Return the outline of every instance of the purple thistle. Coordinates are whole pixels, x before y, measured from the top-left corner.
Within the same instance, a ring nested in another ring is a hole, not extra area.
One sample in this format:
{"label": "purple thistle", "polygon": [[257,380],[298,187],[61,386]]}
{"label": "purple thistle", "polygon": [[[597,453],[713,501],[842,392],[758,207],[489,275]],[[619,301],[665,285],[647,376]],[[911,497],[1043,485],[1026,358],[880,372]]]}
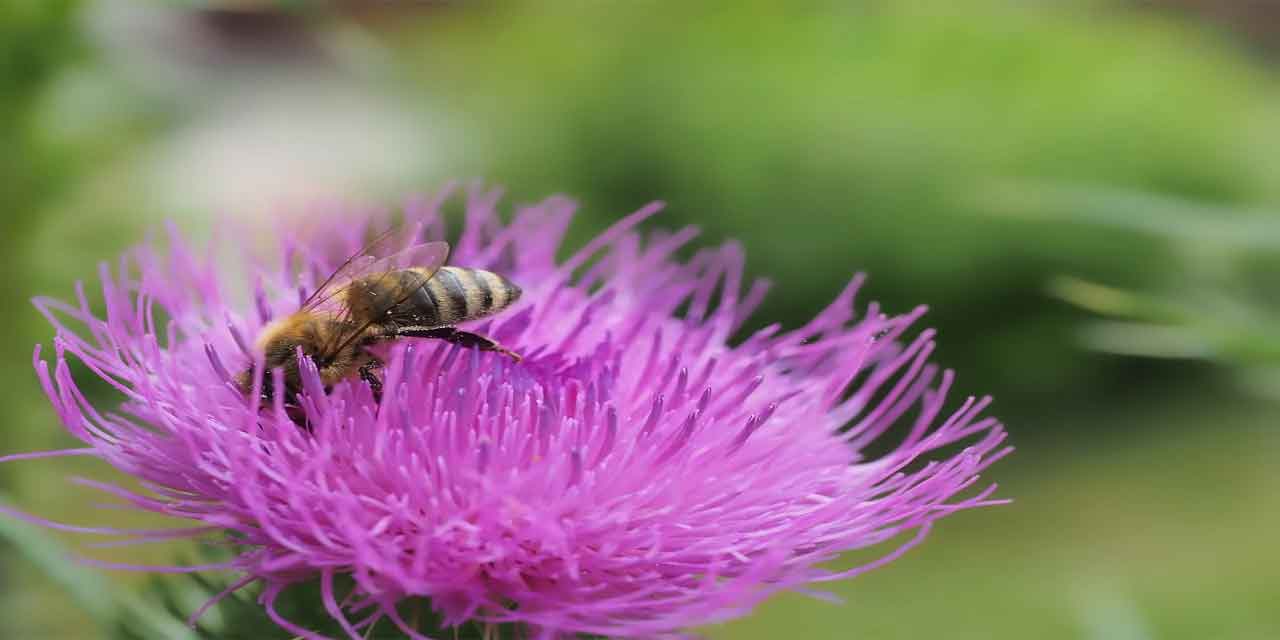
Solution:
{"label": "purple thistle", "polygon": [[[167,253],[141,247],[115,269],[101,267],[105,318],[94,317],[82,288],[74,305],[42,298],[35,303],[57,330],[53,370],[36,349],[36,373],[66,429],[86,448],[15,456],[92,455],[141,481],[148,494],[85,481],[135,507],[200,523],[190,529],[147,531],[70,527],[5,509],[7,513],[58,528],[154,541],[232,531],[240,554],[225,565],[191,567],[100,566],[161,571],[232,569],[244,573],[231,589],[261,582],[261,602],[276,623],[301,637],[320,637],[281,618],[274,606],[282,591],[298,581],[320,579],[325,610],[354,638],[384,617],[412,638],[424,638],[395,609],[410,598],[427,598],[446,623],[517,623],[549,638],[581,633],[647,638],[741,615],[771,593],[847,578],[886,563],[921,541],[935,520],[960,509],[991,504],[994,486],[969,492],[981,470],[1008,452],[1000,423],[980,415],[990,400],[970,398],[946,414],[943,406],[954,375],[929,364],[933,332],[903,338],[923,309],[888,318],[874,304],[858,319],[853,308],[859,276],[815,319],[793,332],[771,325],[734,344],[730,340],[765,294],[765,281],[743,286],[744,252],[733,242],[677,260],[674,254],[697,234],[693,228],[642,236],[635,226],[660,208],[653,204],[621,220],[563,263],[555,260],[574,205],[559,197],[517,211],[510,225],[500,222],[494,192],[473,192],[450,263],[501,272],[525,290],[515,307],[473,327],[525,356],[523,362],[433,341],[403,340],[386,350],[382,405],[363,381],[342,382],[326,395],[312,365],[303,361],[307,431],[297,426],[280,402],[246,399],[232,379],[255,361],[249,346],[265,323],[288,314],[377,223],[333,228],[322,244],[285,238],[275,261],[255,264],[249,284],[226,285],[211,256],[200,256],[175,236]],[[72,357],[126,397],[111,413],[89,405],[69,371]],[[875,546],[912,531],[915,535],[877,562],[840,573],[818,567],[846,551]],[[406,207],[405,242],[444,237],[437,199]],[[872,460],[861,453],[895,424],[906,434],[893,450]],[[353,578],[352,593],[334,593],[339,575]]]}

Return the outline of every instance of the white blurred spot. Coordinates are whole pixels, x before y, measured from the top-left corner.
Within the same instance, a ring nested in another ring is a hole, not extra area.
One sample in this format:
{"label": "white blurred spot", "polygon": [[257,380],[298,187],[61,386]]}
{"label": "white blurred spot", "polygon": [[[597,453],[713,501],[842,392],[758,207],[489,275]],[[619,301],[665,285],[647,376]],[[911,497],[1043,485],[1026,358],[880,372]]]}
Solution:
{"label": "white blurred spot", "polygon": [[300,84],[265,88],[229,98],[216,109],[179,130],[160,144],[151,158],[151,175],[161,207],[177,210],[199,209],[237,217],[252,217],[325,199],[349,199],[360,195],[405,190],[431,169],[433,148],[428,124],[391,104],[345,87]]}
{"label": "white blurred spot", "polygon": [[1112,586],[1094,583],[1078,590],[1076,599],[1078,616],[1082,630],[1081,637],[1087,640],[1150,640],[1154,637],[1145,618],[1132,598],[1121,590]]}

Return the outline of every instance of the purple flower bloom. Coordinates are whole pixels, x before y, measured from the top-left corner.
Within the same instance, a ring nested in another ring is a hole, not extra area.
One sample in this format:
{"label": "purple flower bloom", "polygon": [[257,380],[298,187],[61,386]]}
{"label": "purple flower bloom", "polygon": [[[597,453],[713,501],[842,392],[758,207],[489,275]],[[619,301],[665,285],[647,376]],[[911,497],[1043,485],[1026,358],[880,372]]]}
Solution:
{"label": "purple flower bloom", "polygon": [[[473,327],[525,356],[522,362],[437,341],[403,340],[386,350],[382,402],[358,378],[323,393],[314,368],[302,363],[310,394],[302,397],[309,429],[300,429],[278,402],[246,399],[232,379],[255,360],[249,345],[265,323],[288,314],[377,223],[334,229],[321,243],[284,239],[273,262],[254,264],[247,284],[228,285],[211,256],[201,257],[175,237],[166,252],[141,247],[116,269],[101,268],[106,317],[94,317],[83,291],[78,302],[36,301],[57,330],[53,369],[36,354],[39,377],[65,428],[87,448],[33,455],[88,454],[142,481],[146,495],[103,483],[92,485],[143,510],[199,522],[194,529],[138,532],[54,526],[157,540],[232,531],[240,554],[225,566],[245,574],[233,587],[261,582],[264,607],[279,624],[300,636],[316,637],[279,616],[273,603],[292,583],[319,578],[325,608],[354,639],[372,621],[386,617],[412,638],[423,638],[395,610],[406,599],[426,597],[447,622],[519,623],[548,638],[577,633],[651,637],[738,616],[774,592],[846,578],[893,559],[921,540],[936,519],[960,509],[989,504],[993,487],[971,490],[980,471],[1007,452],[999,423],[981,415],[989,399],[972,399],[943,410],[953,376],[929,364],[933,332],[903,337],[924,309],[888,318],[874,305],[855,318],[856,277],[829,307],[799,330],[769,326],[739,341],[730,340],[765,294],[766,282],[743,285],[744,252],[733,242],[680,261],[674,254],[697,234],[692,228],[643,236],[634,227],[659,209],[652,205],[621,220],[562,264],[555,259],[574,206],[561,198],[518,210],[508,225],[495,214],[496,193],[474,193],[467,201],[466,220],[449,262],[503,273],[525,290],[517,306]],[[126,397],[114,412],[91,407],[69,372],[72,357]],[[843,552],[885,543],[909,531],[916,534],[872,564],[839,573],[818,567]],[[438,201],[408,205],[404,230],[422,240],[444,237]],[[898,444],[874,459],[863,452],[896,424]],[[338,575],[350,575],[355,586],[351,594],[335,594]]]}

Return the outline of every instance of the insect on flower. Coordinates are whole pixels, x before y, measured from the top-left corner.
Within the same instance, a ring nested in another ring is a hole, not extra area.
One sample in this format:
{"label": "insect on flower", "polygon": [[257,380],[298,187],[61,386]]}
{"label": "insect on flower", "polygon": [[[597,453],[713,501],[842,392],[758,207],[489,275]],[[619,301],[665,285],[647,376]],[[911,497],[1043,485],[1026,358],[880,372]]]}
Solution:
{"label": "insect on flower", "polygon": [[[144,245],[118,267],[100,270],[105,314],[95,314],[87,292],[71,303],[41,298],[36,305],[57,330],[51,359],[36,350],[36,373],[63,427],[84,445],[71,450],[16,454],[0,461],[71,455],[97,456],[131,479],[126,486],[91,484],[135,508],[177,518],[194,526],[142,532],[59,524],[1,505],[0,512],[56,528],[154,541],[215,536],[233,539],[235,557],[220,565],[148,567],[94,560],[99,566],[168,572],[225,569],[239,573],[223,594],[251,587],[268,616],[295,637],[324,637],[289,618],[281,599],[318,583],[319,597],[306,603],[334,620],[334,635],[361,640],[379,620],[410,638],[449,637],[449,630],[422,629],[402,613],[429,604],[443,627],[512,625],[522,637],[670,637],[692,627],[739,616],[773,593],[849,578],[889,562],[923,540],[935,521],[960,510],[999,503],[981,472],[1009,451],[1000,422],[984,414],[989,398],[947,399],[955,376],[930,363],[934,332],[910,333],[924,308],[893,316],[854,301],[863,279],[855,277],[829,306],[798,328],[743,329],[769,287],[746,279],[745,251],[732,241],[679,257],[697,230],[640,232],[638,225],[661,208],[654,204],[624,217],[565,259],[558,258],[575,205],[558,197],[499,216],[497,192],[474,191],[450,253],[439,200],[407,206],[398,231],[339,266],[386,219],[346,220],[329,235],[279,238],[271,257],[248,256],[249,278],[229,278],[216,260],[190,248],[176,233],[166,250]],[[124,396],[116,406],[99,406],[72,372],[76,360]],[[828,568],[845,551],[876,549],[879,558],[846,571]],[[381,398],[354,377],[376,357]],[[268,382],[287,393],[261,394]]]}
{"label": "insect on flower", "polygon": [[[406,338],[438,339],[462,346],[503,353],[518,361],[521,357],[482,335],[458,329],[452,325],[493,315],[519,300],[521,289],[502,276],[490,271],[444,265],[450,246],[442,241],[421,243],[380,258],[376,256],[396,238],[391,229],[341,264],[302,304],[299,310],[262,328],[256,346],[268,369],[282,369],[286,403],[291,404],[304,387],[299,367],[299,352],[316,366],[326,389],[356,374],[370,386],[376,398],[381,398],[382,384],[375,371],[383,365],[368,347]],[[248,395],[256,385],[253,366],[236,377],[236,384]],[[273,396],[272,376],[263,376],[260,393],[265,400]]]}

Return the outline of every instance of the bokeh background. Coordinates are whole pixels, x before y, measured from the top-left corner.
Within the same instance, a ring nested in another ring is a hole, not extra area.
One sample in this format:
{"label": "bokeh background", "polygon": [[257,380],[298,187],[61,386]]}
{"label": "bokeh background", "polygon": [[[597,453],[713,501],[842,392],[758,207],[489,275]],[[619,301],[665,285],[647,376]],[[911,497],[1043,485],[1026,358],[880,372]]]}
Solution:
{"label": "bokeh background", "polygon": [[[827,303],[855,270],[870,272],[869,294],[895,312],[928,302],[941,342],[937,360],[959,371],[961,392],[992,394],[1019,450],[991,472],[1013,505],[949,517],[925,544],[893,565],[837,587],[842,607],[796,595],[772,599],[748,619],[704,630],[712,638],[895,638],[1280,639],[1280,424],[1280,4],[1243,0],[859,2],[413,2],[2,0],[0,6],[0,238],[3,407],[0,454],[66,445],[29,369],[31,347],[52,333],[25,300],[36,294],[72,296],[74,283],[169,219],[190,235],[207,234],[220,216],[264,225],[311,202],[337,198],[387,204],[460,178],[503,184],[517,204],[564,191],[580,200],[579,238],[655,198],[670,203],[657,225],[699,224],[707,243],[735,236],[747,246],[752,270],[777,282],[760,318],[797,325]],[[66,561],[68,548],[116,560],[167,561],[183,548],[83,549],[83,541],[0,519],[0,638],[181,638],[147,578],[88,570]],[[137,518],[92,508],[96,498],[64,477],[110,474],[91,464],[62,459],[0,466],[3,497],[58,520],[129,525]],[[188,612],[202,599],[198,589],[172,587],[166,597]]]}

